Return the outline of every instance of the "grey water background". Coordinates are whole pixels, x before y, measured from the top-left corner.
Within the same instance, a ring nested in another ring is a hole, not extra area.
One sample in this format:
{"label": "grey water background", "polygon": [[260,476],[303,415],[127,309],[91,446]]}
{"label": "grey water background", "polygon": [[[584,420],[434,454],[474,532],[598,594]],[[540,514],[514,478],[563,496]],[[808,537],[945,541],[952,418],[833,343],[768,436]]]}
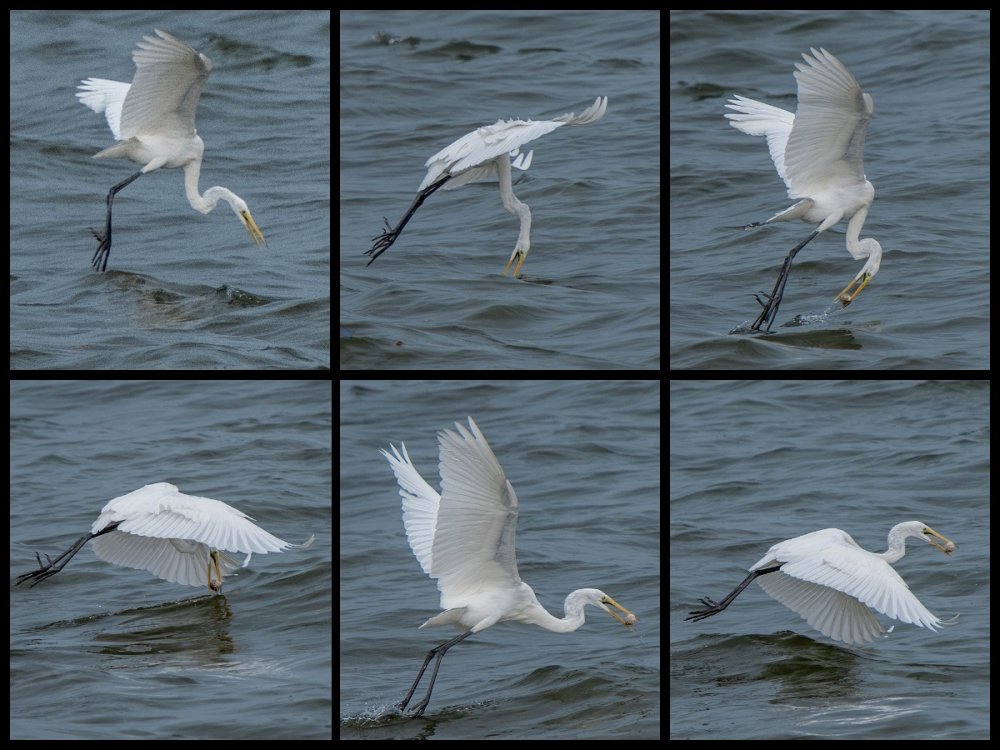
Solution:
{"label": "grey water background", "polygon": [[[340,198],[341,366],[346,369],[490,369],[660,369],[660,12],[471,11],[381,11],[341,13],[341,194]],[[501,274],[517,240],[519,221],[502,207],[496,182],[478,183],[430,195],[392,247],[369,267],[366,252],[383,228],[383,216],[393,225],[403,216],[424,176],[426,159],[469,131],[502,118],[546,119],[586,108],[600,95],[608,96],[608,109],[601,121],[584,127],[562,128],[525,146],[535,151],[531,169],[515,174],[514,192],[532,211],[531,247],[519,281]]]}
{"label": "grey water background", "polygon": [[[294,13],[274,12],[19,11],[10,14],[11,79],[10,198],[10,365],[12,369],[325,369],[329,367],[330,11]],[[199,189],[222,184],[245,198],[268,244],[257,248],[225,202],[207,216],[193,210],[185,197],[182,169],[163,169],[145,175],[119,193],[114,204],[114,242],[106,274],[95,273],[89,265],[96,245],[89,228],[103,229],[107,190],[141,168],[127,159],[93,159],[92,155],[114,142],[105,118],[79,103],[74,94],[81,78],[92,77],[131,82],[135,69],[131,51],[155,27],[170,32],[212,59],[214,67],[200,98],[195,126],[206,144]]]}
{"label": "grey water background", "polygon": [[[989,214],[990,16],[989,12],[813,11],[808,12],[672,13],[670,17],[670,274],[671,368],[826,368],[988,369],[990,365],[989,316]],[[768,218],[791,204],[762,139],[737,132],[724,118],[726,100],[738,93],[794,112],[796,101],[795,64],[810,47],[824,47],[839,58],[873,97],[875,109],[865,146],[865,170],[877,193],[861,235],[878,238],[885,252],[880,272],[852,305],[842,311],[832,300],[861,267],[845,249],[846,222],[814,239],[796,258],[772,337],[729,335],[728,331],[755,318],[759,309],[752,295],[760,290],[770,291],[786,253],[813,229],[799,220],[743,232],[742,225]],[[780,327],[797,315],[812,316],[805,327]]]}
{"label": "grey water background", "polygon": [[[10,391],[10,739],[330,739],[332,703],[331,572],[331,389],[328,383],[285,381],[105,381],[13,382]],[[220,499],[252,517],[262,528],[294,544],[316,535],[309,549],[253,556],[249,566],[226,580],[222,595],[161,580],[146,572],[105,563],[85,546],[63,571],[32,588],[13,585],[17,576],[37,568],[36,551],[54,558],[87,532],[108,500],[155,481],[170,481],[186,493]]]}
{"label": "grey water background", "polygon": [[[660,721],[659,584],[660,387],[656,382],[597,381],[451,381],[443,382],[351,381],[341,382],[340,509],[341,738],[523,739],[658,738]],[[445,657],[428,710],[422,719],[403,718],[395,708],[412,682],[428,649],[458,634],[450,627],[418,629],[424,621],[440,612],[437,584],[423,573],[405,540],[396,478],[378,449],[403,442],[418,470],[431,485],[439,489],[437,432],[471,415],[486,436],[519,497],[520,513],[516,540],[518,570],[545,608],[561,617],[563,600],[574,588],[600,587],[641,619],[628,630],[605,613],[588,606],[585,624],[573,633],[559,634],[521,623],[500,623],[458,644]]]}
{"label": "grey water background", "polygon": [[[670,583],[671,634],[670,737],[674,739],[982,739],[990,737],[990,387],[987,381],[766,381],[673,382],[670,391]],[[827,527],[843,528],[863,549],[884,552],[890,527],[907,519],[922,521],[958,544],[950,557],[918,539],[908,539],[905,557],[893,566],[923,604],[942,620],[961,615],[956,623],[936,632],[878,616],[894,632],[869,646],[855,647],[830,640],[753,584],[724,612],[697,623],[683,621],[701,597],[722,598],[746,577],[746,570],[779,541]]]}

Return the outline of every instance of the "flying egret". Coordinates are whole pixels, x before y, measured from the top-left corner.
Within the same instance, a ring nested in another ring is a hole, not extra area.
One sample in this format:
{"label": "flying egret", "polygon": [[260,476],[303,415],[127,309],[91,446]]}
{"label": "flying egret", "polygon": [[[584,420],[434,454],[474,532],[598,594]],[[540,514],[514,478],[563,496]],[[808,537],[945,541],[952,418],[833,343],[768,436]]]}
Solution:
{"label": "flying egret", "polygon": [[215,185],[200,195],[198,186],[204,143],[195,130],[195,113],[203,85],[212,69],[212,61],[175,37],[155,28],[156,37],[144,36],[131,56],[137,68],[132,84],[90,77],[81,82],[76,98],[96,112],[104,114],[117,143],[95,154],[95,158],[123,157],[144,165],[141,170],[111,188],[107,196],[107,209],[104,235],[92,230],[99,243],[92,260],[93,269],[106,270],[112,237],[112,202],[118,192],[144,174],[160,168],[183,168],[187,198],[195,210],[208,215],[221,199],[227,201],[258,247],[265,244],[264,236],[252,217],[245,200],[226,188]]}
{"label": "flying egret", "polygon": [[830,638],[850,644],[862,645],[885,631],[869,607],[889,617],[933,630],[944,624],[925,608],[890,564],[900,560],[905,555],[905,538],[920,537],[949,556],[957,547],[954,543],[921,522],[912,521],[897,524],[888,533],[888,551],[881,553],[873,553],[860,548],[846,532],[835,528],[823,529],[784,541],[772,546],[764,557],[748,570],[752,571],[742,583],[720,602],[701,598],[706,609],[691,612],[685,620],[699,621],[723,611],[752,581],[756,581],[767,594],[797,613],[812,626]]}
{"label": "flying egret", "polygon": [[383,233],[374,239],[374,245],[365,254],[370,255],[369,265],[395,242],[407,223],[426,198],[440,188],[451,190],[466,184],[499,178],[501,200],[506,210],[520,219],[520,230],[517,244],[504,269],[504,274],[514,265],[513,275],[517,276],[530,248],[531,213],[528,206],[517,199],[512,191],[510,167],[528,170],[532,161],[533,151],[522,154],[519,147],[565,125],[576,126],[598,122],[607,110],[607,97],[597,97],[592,105],[578,115],[568,113],[551,120],[498,120],[494,124],[481,127],[460,138],[428,159],[424,165],[429,169],[410,207],[395,228],[390,227],[386,218]]}
{"label": "flying egret", "polygon": [[[286,549],[304,549],[314,542],[314,535],[300,545],[285,542],[255,525],[249,516],[221,501],[181,493],[175,485],[159,481],[107,502],[92,527],[91,533],[82,537],[54,561],[47,556],[47,564],[36,554],[40,569],[17,577],[15,585],[32,579],[32,587],[60,571],[87,542],[93,540],[92,547],[99,559],[121,566],[145,570],[164,580],[191,586],[206,585],[216,593],[221,593],[223,576],[249,564],[252,553],[280,552]],[[224,552],[247,553],[242,565]]]}
{"label": "flying egret", "polygon": [[763,309],[749,330],[758,332],[764,323],[768,332],[776,316],[793,259],[802,248],[819,234],[845,219],[849,219],[846,240],[847,250],[855,260],[867,259],[863,267],[835,299],[845,307],[852,302],[879,270],[882,254],[881,246],[874,238],[858,239],[874,197],[874,188],[866,178],[863,167],[864,142],[873,111],[873,97],[862,91],[856,79],[838,59],[824,49],[811,48],[812,55],[802,54],[808,66],[797,62],[798,106],[795,114],[736,94],[726,106],[739,114],[725,114],[733,127],[747,134],[766,137],[771,157],[778,173],[787,186],[789,197],[799,201],[763,223],[799,219],[819,226],[788,253],[772,291],[764,303],[757,297]]}
{"label": "flying egret", "polygon": [[[600,590],[591,588],[575,590],[565,598],[563,619],[552,616],[540,605],[531,587],[519,577],[515,556],[515,534],[519,503],[513,488],[477,424],[469,417],[469,429],[456,422],[457,432],[445,430],[438,434],[442,491],[440,495],[420,476],[402,444],[402,454],[391,444],[392,453],[382,450],[396,477],[402,499],[403,519],[408,541],[425,574],[438,580],[441,607],[445,610],[419,627],[453,625],[464,632],[429,651],[415,680],[398,708],[406,707],[432,658],[438,658],[424,699],[414,707],[414,716],[422,715],[429,701],[445,652],[469,636],[504,620],[535,624],[556,633],[573,632],[585,623],[584,608],[588,604],[602,609],[624,625],[631,626],[639,619]],[[625,613],[623,618],[610,608]]]}

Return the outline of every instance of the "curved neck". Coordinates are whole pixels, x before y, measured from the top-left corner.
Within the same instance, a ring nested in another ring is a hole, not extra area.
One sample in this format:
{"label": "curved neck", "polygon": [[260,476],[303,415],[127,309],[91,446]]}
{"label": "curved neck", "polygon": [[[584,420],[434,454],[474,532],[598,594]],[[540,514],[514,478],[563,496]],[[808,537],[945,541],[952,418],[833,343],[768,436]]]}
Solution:
{"label": "curved neck", "polygon": [[198,186],[200,175],[200,160],[193,160],[184,165],[185,192],[191,206],[201,213],[208,214],[215,208],[220,199],[226,199],[235,212],[237,210],[232,199],[237,197],[232,192],[225,188],[218,186],[214,186],[205,191],[204,195],[200,194]]}
{"label": "curved neck", "polygon": [[868,206],[862,206],[851,218],[848,224],[846,239],[847,246],[853,257],[857,258],[861,257],[858,253],[863,253],[859,239],[860,232],[865,222],[868,212]]}

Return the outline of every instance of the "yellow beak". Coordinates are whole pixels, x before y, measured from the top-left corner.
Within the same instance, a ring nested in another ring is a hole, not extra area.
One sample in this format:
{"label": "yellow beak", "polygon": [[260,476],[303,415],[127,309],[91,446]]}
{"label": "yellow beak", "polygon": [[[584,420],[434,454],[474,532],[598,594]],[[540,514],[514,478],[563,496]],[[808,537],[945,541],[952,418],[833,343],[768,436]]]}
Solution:
{"label": "yellow beak", "polygon": [[[923,532],[925,540],[946,554],[949,554],[957,548],[956,544],[939,533],[930,528],[925,526]],[[934,537],[942,541],[943,545],[934,539]]]}
{"label": "yellow beak", "polygon": [[604,596],[601,600],[602,604],[611,606],[626,614],[624,619],[614,611],[605,606],[605,610],[614,618],[627,627],[635,624],[638,620],[637,616],[635,615],[608,596]]}
{"label": "yellow beak", "polygon": [[237,213],[255,244],[259,247],[266,244],[265,238],[248,210],[244,210]]}

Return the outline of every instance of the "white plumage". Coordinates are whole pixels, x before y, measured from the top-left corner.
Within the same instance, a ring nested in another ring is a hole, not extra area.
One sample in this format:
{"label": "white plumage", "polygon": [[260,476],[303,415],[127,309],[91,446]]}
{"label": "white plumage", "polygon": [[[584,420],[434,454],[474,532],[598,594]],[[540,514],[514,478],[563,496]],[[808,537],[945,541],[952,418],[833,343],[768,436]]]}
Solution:
{"label": "white plumage", "polygon": [[846,532],[835,528],[824,529],[783,541],[771,547],[765,556],[749,569],[752,574],[719,604],[705,598],[706,609],[690,613],[689,620],[701,620],[724,610],[750,582],[755,580],[767,594],[800,615],[813,627],[832,639],[859,646],[886,632],[874,615],[872,609],[894,619],[934,630],[943,624],[921,603],[890,564],[902,558],[905,553],[905,538],[912,537],[922,538],[948,555],[957,548],[955,544],[920,521],[898,523],[888,534],[888,550],[880,554],[861,549]]}
{"label": "white plumage", "polygon": [[736,94],[726,106],[736,112],[724,114],[733,127],[746,134],[765,137],[776,170],[796,203],[768,219],[765,223],[798,219],[819,226],[807,238],[790,251],[773,290],[751,330],[758,330],[765,322],[768,330],[776,315],[792,260],[801,248],[816,236],[844,220],[849,220],[846,237],[847,251],[857,260],[866,259],[864,266],[835,299],[845,306],[851,303],[879,270],[883,249],[874,238],[858,239],[875,195],[874,187],[864,174],[863,153],[867,131],[874,109],[872,96],[862,91],[858,82],[841,61],[824,49],[813,49],[810,54],[802,54],[806,64],[797,63],[798,105],[795,114]]}
{"label": "white plumage", "polygon": [[252,553],[278,552],[298,546],[284,541],[255,525],[249,516],[221,501],[182,493],[175,485],[162,482],[148,485],[108,502],[92,526],[93,535],[117,521],[117,530],[92,539],[92,549],[100,559],[121,566],[145,570],[164,580],[190,586],[205,586],[207,569],[212,550],[247,554],[242,564],[229,555],[218,554],[223,576],[249,564]]}
{"label": "white plumage", "polygon": [[538,121],[513,119],[507,120],[498,119],[494,124],[480,127],[460,138],[429,158],[425,163],[428,170],[408,211],[395,227],[386,226],[381,235],[375,238],[373,246],[366,254],[370,255],[369,265],[395,242],[402,230],[425,199],[438,189],[451,190],[473,182],[498,179],[502,202],[506,210],[520,219],[520,230],[517,244],[504,269],[504,274],[514,265],[514,276],[518,274],[530,247],[531,212],[528,206],[517,199],[512,190],[510,166],[526,171],[532,163],[533,151],[523,154],[520,147],[564,125],[577,126],[598,122],[607,111],[607,97],[597,97],[592,105],[579,114],[567,113],[551,120]]}
{"label": "white plumage", "polygon": [[422,714],[429,702],[440,664],[448,649],[473,634],[506,620],[536,625],[553,632],[569,634],[585,624],[584,609],[588,604],[603,610],[627,627],[636,623],[638,618],[601,590],[589,587],[571,592],[564,601],[565,616],[559,619],[543,609],[530,586],[519,577],[515,553],[515,536],[519,501],[497,458],[474,420],[469,416],[468,427],[456,422],[456,429],[439,432],[440,495],[419,474],[405,449],[380,450],[396,476],[402,501],[404,527],[410,545],[424,572],[438,581],[442,611],[419,627],[453,625],[464,632],[432,649],[399,708],[406,708],[432,657],[438,657],[425,697],[414,709],[416,715]]}
{"label": "white plumage", "polygon": [[[56,560],[43,564],[39,558],[40,569],[18,577],[16,584],[33,579],[32,586],[58,572],[89,540],[97,557],[113,564],[147,571],[164,580],[191,586],[207,586],[216,592],[221,591],[223,577],[249,564],[253,552],[262,554],[309,546],[315,538],[311,536],[302,546],[285,542],[252,523],[253,519],[240,511],[218,500],[181,493],[175,485],[160,481],[108,501],[92,526],[91,533],[80,539]],[[225,552],[247,554],[242,564]]]}

